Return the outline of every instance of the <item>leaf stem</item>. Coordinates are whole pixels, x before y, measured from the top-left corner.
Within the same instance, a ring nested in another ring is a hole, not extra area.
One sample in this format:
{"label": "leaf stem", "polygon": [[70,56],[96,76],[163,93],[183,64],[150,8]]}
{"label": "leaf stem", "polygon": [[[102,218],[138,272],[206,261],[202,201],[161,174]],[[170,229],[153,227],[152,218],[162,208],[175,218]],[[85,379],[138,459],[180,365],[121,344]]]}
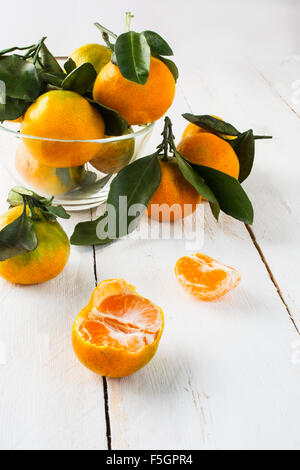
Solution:
{"label": "leaf stem", "polygon": [[117,39],[117,35],[97,22],[95,22],[94,25],[95,26],[99,29],[101,33],[105,33],[109,36],[110,36],[115,39]]}
{"label": "leaf stem", "polygon": [[271,139],[274,137],[270,136],[256,135],[253,136],[255,140],[266,139]]}
{"label": "leaf stem", "polygon": [[38,59],[38,56],[41,48],[43,44],[46,39],[46,37],[42,37],[38,43],[33,57],[33,64],[35,64]]}

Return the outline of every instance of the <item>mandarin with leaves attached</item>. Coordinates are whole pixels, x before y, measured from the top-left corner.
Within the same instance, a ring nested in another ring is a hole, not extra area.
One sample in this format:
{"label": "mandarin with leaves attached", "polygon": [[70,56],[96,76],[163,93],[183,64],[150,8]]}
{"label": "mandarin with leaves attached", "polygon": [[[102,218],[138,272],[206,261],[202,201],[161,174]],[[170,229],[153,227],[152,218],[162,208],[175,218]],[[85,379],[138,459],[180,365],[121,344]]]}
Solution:
{"label": "mandarin with leaves attached", "polygon": [[[69,257],[70,250],[70,246],[68,238],[61,226],[57,221],[48,220],[41,212],[37,210],[38,219],[32,220],[33,227],[37,237],[38,243],[37,247],[32,251],[15,256],[0,262],[0,276],[8,281],[13,283],[26,285],[42,283],[54,278],[60,274],[65,267]],[[0,231],[13,222],[22,215],[24,209],[23,205],[19,205],[8,210],[5,214],[0,217]]]}
{"label": "mandarin with leaves attached", "polygon": [[175,81],[173,75],[165,64],[161,61],[151,56],[149,77],[147,81],[144,85],[126,79],[122,75],[117,65],[109,63],[102,69],[97,78],[94,85],[93,94],[94,100],[120,113],[127,121],[131,125],[139,125],[149,123],[155,121],[164,115],[172,104],[175,94]]}

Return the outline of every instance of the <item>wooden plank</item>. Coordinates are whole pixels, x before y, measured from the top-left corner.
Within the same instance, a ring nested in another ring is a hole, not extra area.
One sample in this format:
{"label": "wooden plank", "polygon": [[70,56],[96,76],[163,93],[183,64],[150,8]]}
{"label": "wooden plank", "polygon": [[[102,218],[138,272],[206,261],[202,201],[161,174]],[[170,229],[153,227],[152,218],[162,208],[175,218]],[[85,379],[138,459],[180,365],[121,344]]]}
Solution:
{"label": "wooden plank", "polygon": [[[258,134],[271,134],[274,138],[270,141],[258,141],[256,147],[256,160],[253,172],[245,183],[245,187],[254,204],[255,214],[255,222],[253,226],[253,232],[266,260],[275,282],[278,286],[296,324],[300,326],[300,302],[298,266],[300,262],[299,240],[300,234],[300,214],[298,156],[300,121],[297,116],[285,102],[288,98],[286,91],[285,101],[279,96],[284,86],[280,87],[280,93],[275,89],[270,78],[275,70],[274,85],[279,77],[279,66],[271,68],[265,79],[257,67],[245,62],[239,62],[232,60],[221,60],[219,61],[208,61],[205,67],[197,72],[185,73],[185,78],[189,84],[186,90],[196,113],[212,112],[234,123],[241,129],[253,128]],[[199,96],[189,92],[192,83],[199,82]],[[287,83],[287,69],[282,72],[281,83]],[[295,76],[295,71],[292,67],[291,72],[291,83]],[[267,60],[264,70],[269,69]],[[208,102],[203,95],[209,96]]]}
{"label": "wooden plank", "polygon": [[[0,396],[0,449],[106,449],[107,445],[102,378],[98,377],[82,367],[73,352],[71,342],[71,328],[76,315],[89,299],[89,294],[95,286],[93,252],[91,248],[82,249],[73,247],[68,265],[59,277],[45,284],[23,287],[10,284],[0,278],[0,296],[1,300],[0,319],[1,324],[0,341]],[[7,209],[5,201],[8,189],[14,184],[6,175],[1,173],[1,212]],[[74,224],[86,218],[88,213],[73,215],[71,220],[61,222],[67,232],[71,235]]]}
{"label": "wooden plank", "polygon": [[[296,430],[300,414],[298,395],[299,375],[291,360],[293,342],[298,336],[244,225],[224,215],[217,225],[205,205],[205,230],[204,247],[199,243],[198,249],[239,269],[242,274],[241,286],[221,301],[214,303],[199,302],[189,297],[178,287],[173,274],[174,265],[178,257],[190,251],[184,240],[124,240],[96,250],[98,280],[122,277],[133,283],[139,292],[162,306],[166,317],[166,327],[158,353],[149,365],[134,375],[120,380],[108,379],[109,406],[113,449],[246,449],[281,448],[288,449],[300,446]],[[209,112],[226,116],[224,101],[214,99],[210,88],[196,76],[189,81],[182,79],[185,95],[188,90],[195,100],[195,112]],[[189,109],[179,89],[171,114],[177,134],[184,126],[184,121],[178,116]],[[235,101],[231,117],[243,114]],[[157,125],[155,133],[157,140],[160,130]],[[218,100],[220,107],[213,106]]]}

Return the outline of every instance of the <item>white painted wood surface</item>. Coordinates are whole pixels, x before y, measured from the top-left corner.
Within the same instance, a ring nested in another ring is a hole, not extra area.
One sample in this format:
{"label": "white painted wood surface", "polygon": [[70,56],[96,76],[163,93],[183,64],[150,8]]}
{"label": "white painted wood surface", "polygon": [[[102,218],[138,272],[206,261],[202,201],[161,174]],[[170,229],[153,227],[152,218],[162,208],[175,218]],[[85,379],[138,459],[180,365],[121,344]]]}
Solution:
{"label": "white painted wood surface", "polygon": [[[179,137],[185,125],[181,112],[213,113],[235,124],[240,129],[254,128],[257,133],[273,134],[274,140],[257,142],[255,169],[245,185],[255,207],[255,221],[250,234],[244,225],[224,215],[218,224],[214,221],[206,205],[199,208],[199,219],[205,211],[203,247],[200,238],[197,249],[239,269],[242,275],[241,286],[218,303],[198,302],[185,294],[177,285],[173,272],[175,260],[192,249],[182,240],[126,240],[95,250],[97,281],[120,276],[135,284],[139,292],[159,304],[165,312],[166,328],[157,354],[149,365],[131,377],[119,380],[107,379],[107,397],[104,396],[103,380],[83,368],[73,355],[70,338],[72,323],[77,313],[87,302],[95,283],[93,250],[73,247],[70,262],[59,278],[41,286],[15,287],[0,279],[0,344],[7,352],[0,362],[0,449],[106,449],[110,439],[106,439],[108,417],[111,430],[111,446],[117,449],[300,449],[300,404],[299,400],[300,364],[293,360],[293,345],[299,338],[295,325],[300,326],[299,267],[300,262],[299,181],[299,106],[293,83],[300,78],[300,64],[290,20],[298,12],[297,2],[263,1],[256,3],[261,13],[270,11],[277,30],[283,28],[279,38],[272,34],[272,26],[265,42],[267,55],[255,56],[263,31],[258,22],[257,35],[250,35],[253,16],[244,30],[240,25],[234,33],[230,25],[224,26],[224,6],[215,0],[220,8],[214,22],[209,23],[211,8],[204,9],[202,24],[207,32],[215,28],[227,35],[228,44],[234,45],[235,33],[241,39],[238,52],[245,47],[251,58],[210,56],[195,46],[185,54],[182,40],[176,34],[181,25],[191,28],[193,38],[206,39],[193,14],[196,3],[192,0],[182,14],[182,2],[173,2],[172,22],[165,16],[171,3],[167,0],[148,14],[141,2],[128,1],[126,7],[138,13],[137,28],[155,28],[163,33],[169,26],[170,40],[179,53],[181,74],[176,100],[169,114],[174,122],[175,133]],[[39,34],[38,28],[62,31],[63,23],[67,29],[66,36],[52,39],[55,53],[64,56],[75,41],[68,22],[66,6],[60,8],[66,21],[55,23],[50,10],[48,19],[33,25],[34,33]],[[95,17],[91,11],[96,2],[89,1],[89,13],[83,13],[79,2],[73,2],[74,25],[78,25],[80,17],[91,22]],[[5,200],[11,182],[1,173],[1,212],[6,208]],[[76,222],[90,218],[90,213],[80,213],[63,224],[70,234]],[[249,9],[250,3],[231,0],[236,20],[240,15],[241,2]],[[160,128],[158,123],[151,139],[153,147],[157,144]],[[1,43],[12,34],[3,28],[0,34]],[[107,23],[113,15],[107,8],[102,11]],[[76,37],[80,43],[84,40],[82,27]],[[281,57],[269,57],[276,48]],[[105,402],[109,409],[109,417],[105,416]],[[271,38],[277,42],[272,50]],[[208,47],[217,50],[217,43]]]}

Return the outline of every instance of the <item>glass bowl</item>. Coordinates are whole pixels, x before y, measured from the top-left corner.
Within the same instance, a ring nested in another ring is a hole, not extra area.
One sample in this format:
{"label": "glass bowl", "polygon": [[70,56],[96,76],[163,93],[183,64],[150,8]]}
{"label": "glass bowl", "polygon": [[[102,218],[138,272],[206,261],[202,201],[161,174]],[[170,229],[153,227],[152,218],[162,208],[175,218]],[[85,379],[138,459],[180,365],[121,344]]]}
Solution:
{"label": "glass bowl", "polygon": [[[1,157],[0,161],[2,166],[10,176],[12,186],[23,186],[33,190],[46,197],[55,196],[54,202],[62,205],[69,211],[83,210],[98,206],[106,201],[111,181],[119,171],[142,154],[144,147],[152,132],[154,123],[143,126],[134,126],[131,133],[115,137],[93,140],[72,140],[52,139],[26,135],[19,132],[19,123],[6,122],[0,125],[0,145]],[[39,157],[45,154],[55,156],[63,153],[65,162],[69,157],[71,165],[75,154],[79,157],[87,155],[93,156],[88,163],[80,166],[73,166],[61,168],[45,165]]]}

